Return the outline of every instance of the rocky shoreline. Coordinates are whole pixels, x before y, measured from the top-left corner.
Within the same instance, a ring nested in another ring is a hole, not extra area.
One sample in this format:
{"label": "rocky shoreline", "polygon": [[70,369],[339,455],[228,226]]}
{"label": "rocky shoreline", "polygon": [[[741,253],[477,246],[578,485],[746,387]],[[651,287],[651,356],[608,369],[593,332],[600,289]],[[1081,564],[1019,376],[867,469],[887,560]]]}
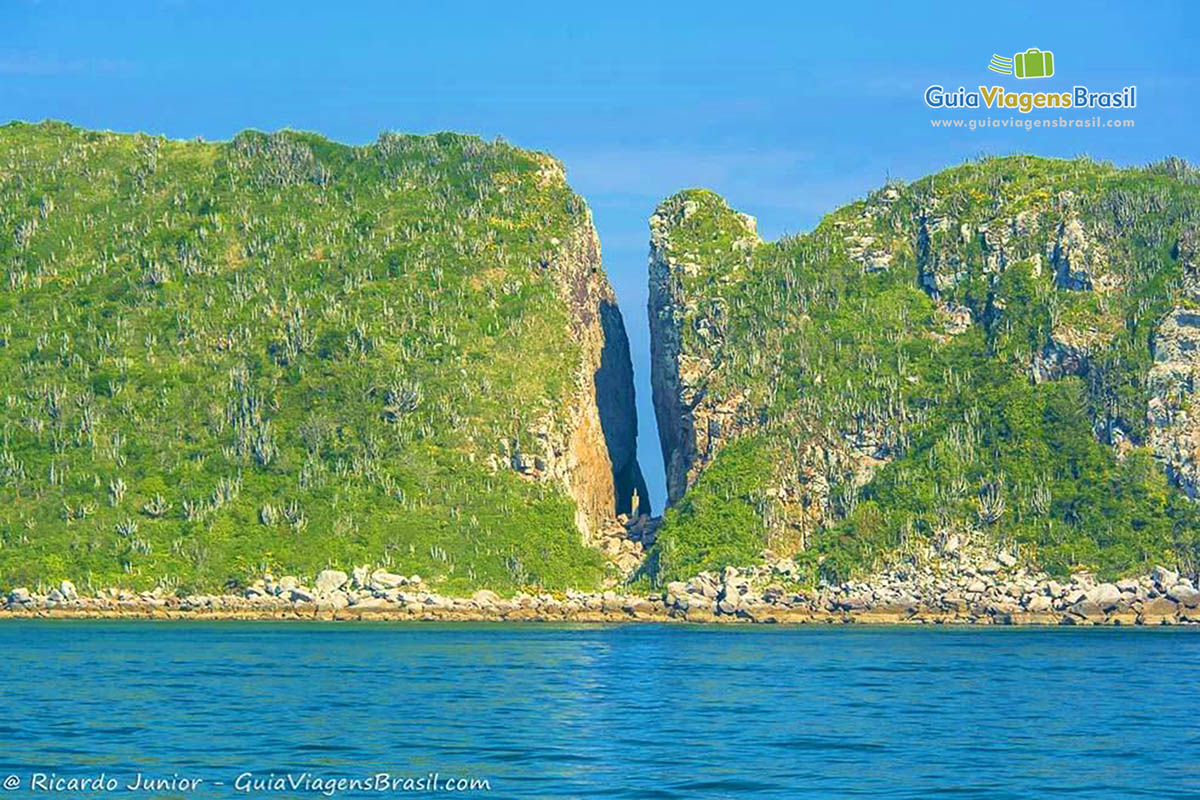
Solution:
{"label": "rocky shoreline", "polygon": [[787,588],[787,581],[799,571],[790,559],[775,559],[761,566],[699,575],[686,582],[672,582],[663,592],[648,594],[568,591],[562,594],[519,594],[507,599],[483,589],[468,597],[448,597],[431,590],[420,578],[360,567],[351,574],[325,569],[308,587],[293,577],[262,579],[239,595],[176,595],[108,590],[84,598],[68,580],[42,594],[17,587],[0,601],[0,618],[262,620],[514,621],[598,623],[647,622],[822,624],[1122,625],[1200,625],[1200,594],[1194,580],[1160,566],[1141,578],[1104,583],[1081,571],[1061,582],[1018,566],[1014,558],[1001,553],[997,559],[974,565],[961,563],[916,569],[900,566],[865,580],[807,590]]}

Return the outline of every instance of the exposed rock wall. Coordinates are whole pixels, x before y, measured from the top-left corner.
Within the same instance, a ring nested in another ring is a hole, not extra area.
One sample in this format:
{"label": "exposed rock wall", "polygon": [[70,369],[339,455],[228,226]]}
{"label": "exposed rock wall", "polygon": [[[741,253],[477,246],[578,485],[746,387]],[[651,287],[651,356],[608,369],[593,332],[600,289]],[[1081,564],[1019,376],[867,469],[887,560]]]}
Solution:
{"label": "exposed rock wall", "polygon": [[1183,268],[1184,298],[1190,305],[1175,307],[1158,326],[1153,343],[1154,363],[1147,380],[1150,396],[1148,404],[1149,439],[1154,453],[1163,463],[1170,479],[1194,500],[1200,495],[1200,415],[1195,396],[1200,386],[1200,311],[1190,304],[1200,303],[1200,258],[1197,232],[1191,230],[1181,236],[1174,253]]}
{"label": "exposed rock wall", "polygon": [[548,267],[558,276],[563,297],[568,305],[572,335],[581,349],[565,447],[551,445],[549,470],[563,478],[578,507],[577,523],[586,541],[595,542],[601,530],[619,514],[632,513],[635,493],[641,503],[640,513],[650,513],[646,487],[636,457],[637,419],[629,344],[615,294],[601,266],[601,247],[589,212],[584,210],[584,218],[559,247]]}
{"label": "exposed rock wall", "polygon": [[[741,230],[733,245],[734,251],[749,251],[758,241],[753,217],[733,213],[715,194],[695,199],[684,193],[664,201],[650,218],[649,291],[648,309],[651,344],[651,378],[653,398],[665,468],[669,504],[678,501],[724,442],[732,438],[741,426],[742,399],[738,396],[716,397],[708,391],[707,375],[715,368],[724,335],[720,320],[696,314],[696,297],[689,298],[684,288],[684,277],[705,281],[699,274],[705,267],[689,261],[685,248],[672,238],[680,226],[701,210],[701,203],[720,204],[718,211]],[[697,341],[704,344],[690,348],[683,345],[683,329],[695,316]]]}
{"label": "exposed rock wall", "polygon": [[[1033,383],[1080,378],[1095,436],[1122,460],[1132,448],[1146,448],[1162,462],[1171,481],[1196,500],[1200,493],[1200,316],[1200,268],[1194,218],[1156,187],[1077,188],[1070,180],[1014,191],[995,176],[968,196],[954,181],[888,187],[828,218],[800,247],[794,242],[758,247],[753,222],[707,191],[689,190],[663,201],[650,219],[649,296],[653,393],[670,503],[678,503],[725,444],[746,433],[763,433],[773,448],[761,512],[771,550],[804,549],[809,533],[851,515],[863,488],[882,465],[901,456],[931,415],[917,398],[927,377],[903,367],[897,382],[871,381],[878,369],[870,357],[848,349],[866,375],[841,397],[819,399],[820,371],[790,408],[769,408],[772,384],[753,383],[773,370],[771,344],[783,341],[768,325],[808,326],[808,296],[797,288],[795,263],[813,257],[876,294],[869,301],[848,291],[854,302],[894,303],[901,294],[896,281],[911,277],[936,305],[928,328],[886,333],[965,349],[986,340],[986,369],[1023,371]],[[1172,274],[1161,256],[1178,226],[1184,227],[1172,254],[1182,266],[1184,285],[1166,284],[1174,308],[1163,314],[1164,286],[1147,293],[1153,279]],[[964,520],[968,527],[992,525],[985,508],[990,488],[977,488],[979,513]],[[836,291],[819,271],[804,276],[815,291]],[[809,369],[811,348],[796,346],[794,370]],[[801,313],[782,312],[770,303],[789,293]],[[746,312],[772,308],[771,323],[756,325]],[[846,403],[857,403],[863,412],[849,419],[840,411]],[[728,291],[722,284],[746,280],[749,291]],[[1146,373],[1146,342],[1153,342],[1153,367]],[[874,405],[861,399],[874,390],[887,399]]]}

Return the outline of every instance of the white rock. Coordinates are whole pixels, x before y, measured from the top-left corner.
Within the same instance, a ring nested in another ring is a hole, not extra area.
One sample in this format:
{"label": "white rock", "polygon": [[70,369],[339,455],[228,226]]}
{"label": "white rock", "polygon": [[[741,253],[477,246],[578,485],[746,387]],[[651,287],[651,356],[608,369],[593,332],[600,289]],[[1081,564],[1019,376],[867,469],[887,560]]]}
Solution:
{"label": "white rock", "polygon": [[366,565],[354,567],[352,575],[352,586],[359,589],[368,587],[369,583],[370,568]]}
{"label": "white rock", "polygon": [[1027,610],[1035,613],[1048,612],[1051,608],[1051,602],[1050,598],[1044,595],[1034,595],[1029,597],[1026,606]]}
{"label": "white rock", "polygon": [[1115,585],[1111,583],[1102,583],[1091,589],[1086,592],[1086,598],[1094,603],[1102,609],[1107,611],[1117,606],[1122,601],[1122,595],[1120,589]]}
{"label": "white rock", "polygon": [[1167,596],[1181,605],[1191,608],[1200,607],[1200,592],[1193,588],[1189,582],[1180,581],[1170,588],[1167,592]]}
{"label": "white rock", "polygon": [[1163,566],[1159,565],[1154,568],[1151,573],[1151,579],[1162,588],[1168,589],[1176,584],[1179,579],[1179,574],[1170,570]]}
{"label": "white rock", "polygon": [[336,590],[331,592],[326,596],[321,599],[318,603],[318,608],[331,608],[335,610],[339,610],[347,607],[350,603],[350,599],[346,592]]}
{"label": "white rock", "polygon": [[347,583],[348,577],[346,573],[338,570],[324,570],[318,574],[315,584],[315,588],[319,594],[329,594],[339,589]]}
{"label": "white rock", "polygon": [[78,593],[74,584],[70,580],[65,580],[60,583],[58,590],[66,600],[71,601],[78,599]]}
{"label": "white rock", "polygon": [[472,596],[472,601],[482,607],[486,607],[491,606],[499,602],[500,598],[495,592],[486,589],[482,589],[475,592]]}
{"label": "white rock", "polygon": [[383,569],[378,569],[371,574],[371,586],[376,589],[387,590],[393,589],[407,584],[409,579],[404,576],[392,573]]}

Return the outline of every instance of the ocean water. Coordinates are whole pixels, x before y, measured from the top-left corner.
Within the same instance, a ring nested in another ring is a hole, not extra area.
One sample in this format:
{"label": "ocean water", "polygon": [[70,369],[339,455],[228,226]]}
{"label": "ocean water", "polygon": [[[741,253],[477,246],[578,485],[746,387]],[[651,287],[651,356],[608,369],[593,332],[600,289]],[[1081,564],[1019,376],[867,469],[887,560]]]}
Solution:
{"label": "ocean water", "polygon": [[[486,780],[488,785],[448,796],[507,798],[1097,797],[1200,797],[1200,629],[1124,629],[772,628],[768,627],[72,622],[3,621],[0,629],[0,797],[399,797],[432,795],[416,781]],[[177,780],[146,791],[129,788],[147,780]]]}

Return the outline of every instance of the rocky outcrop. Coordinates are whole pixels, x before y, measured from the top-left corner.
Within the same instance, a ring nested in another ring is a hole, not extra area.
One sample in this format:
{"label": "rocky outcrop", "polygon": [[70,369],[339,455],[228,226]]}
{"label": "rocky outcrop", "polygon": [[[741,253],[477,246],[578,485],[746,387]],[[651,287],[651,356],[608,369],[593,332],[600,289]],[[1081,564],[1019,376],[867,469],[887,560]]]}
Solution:
{"label": "rocky outcrop", "polygon": [[1183,298],[1188,304],[1176,307],[1166,315],[1154,335],[1153,346],[1154,363],[1148,375],[1147,384],[1150,395],[1147,412],[1150,443],[1155,454],[1164,464],[1169,478],[1194,500],[1200,495],[1200,410],[1197,406],[1196,394],[1200,387],[1200,309],[1193,306],[1200,302],[1200,258],[1197,245],[1200,234],[1190,231],[1182,235],[1175,249],[1175,255],[1182,266],[1184,287]]}
{"label": "rocky outcrop", "polygon": [[[897,542],[967,530],[1004,539],[1016,519],[1047,517],[1103,548],[1101,527],[1065,514],[1027,484],[1029,475],[1064,475],[1090,488],[1099,479],[1061,463],[1021,464],[1034,428],[998,432],[980,422],[997,401],[1052,406],[1063,398],[1086,415],[1060,418],[1112,448],[1099,453],[1107,470],[1153,450],[1173,481],[1194,497],[1200,489],[1200,412],[1193,396],[1200,364],[1200,290],[1181,291],[1166,253],[1177,231],[1184,230],[1173,253],[1196,286],[1195,197],[1183,189],[1089,163],[1014,158],[960,168],[906,186],[890,185],[827,216],[811,233],[761,245],[747,221],[710,192],[688,190],[664,201],[650,218],[650,313],[653,393],[670,501],[678,504],[723,447],[735,438],[764,459],[740,472],[737,492],[722,485],[722,470],[664,523],[660,542],[696,557],[691,567],[744,563],[747,554],[711,556],[711,532],[719,528],[720,491],[753,509],[747,523],[773,551],[830,553],[856,575]],[[930,496],[913,503],[899,499],[897,485],[916,479]],[[1161,539],[1153,551],[1185,557]],[[744,466],[739,450],[728,459],[732,472]],[[1187,504],[1172,495],[1173,513]],[[1150,425],[1141,424],[1149,399]]]}
{"label": "rocky outcrop", "polygon": [[919,565],[899,564],[862,580],[799,589],[795,585],[802,572],[792,559],[770,556],[760,565],[701,573],[688,580],[671,582],[663,591],[646,594],[610,590],[587,592],[568,590],[563,595],[519,593],[507,598],[485,588],[465,597],[439,594],[417,575],[405,576],[366,566],[356,568],[352,574],[322,572],[311,586],[291,575],[277,579],[268,574],[237,594],[171,594],[158,590],[137,593],[115,588],[80,596],[69,582],[43,593],[19,587],[0,597],[0,618],[291,619],[372,620],[635,622],[970,624],[1157,625],[1200,624],[1200,595],[1194,578],[1160,566],[1143,576],[1107,582],[1081,571],[1061,580],[1024,568],[1008,550],[987,554],[966,547],[941,553],[936,560]]}
{"label": "rocky outcrop", "polygon": [[729,256],[742,261],[759,241],[753,217],[733,212],[716,194],[684,192],[662,202],[650,219],[649,290],[648,308],[651,344],[651,386],[666,477],[669,504],[678,501],[725,441],[733,437],[744,422],[741,418],[743,398],[736,395],[719,396],[709,391],[708,376],[718,364],[723,336],[719,303],[707,308],[705,314],[697,314],[698,295],[689,297],[687,283],[723,279],[718,276],[701,276],[714,266],[710,264],[701,265],[676,235],[697,214],[714,214],[733,230]]}

